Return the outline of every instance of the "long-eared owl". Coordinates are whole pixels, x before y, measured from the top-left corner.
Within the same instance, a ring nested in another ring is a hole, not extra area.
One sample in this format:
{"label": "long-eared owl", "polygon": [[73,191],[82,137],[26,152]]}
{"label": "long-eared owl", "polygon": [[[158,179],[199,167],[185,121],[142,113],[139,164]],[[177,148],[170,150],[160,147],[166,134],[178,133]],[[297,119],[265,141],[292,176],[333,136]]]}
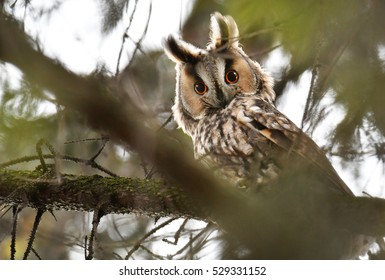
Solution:
{"label": "long-eared owl", "polygon": [[290,120],[274,107],[275,96],[272,79],[257,62],[252,59],[240,48],[238,27],[232,17],[215,13],[211,16],[210,41],[206,49],[198,48],[184,41],[170,36],[165,43],[166,54],[176,63],[177,78],[175,103],[172,109],[176,122],[193,140],[195,156],[218,171],[238,186],[264,186],[274,180],[286,166],[293,164],[293,161],[301,161],[314,168],[327,182],[327,186],[334,190],[349,195],[353,194],[338,175],[320,148]]}

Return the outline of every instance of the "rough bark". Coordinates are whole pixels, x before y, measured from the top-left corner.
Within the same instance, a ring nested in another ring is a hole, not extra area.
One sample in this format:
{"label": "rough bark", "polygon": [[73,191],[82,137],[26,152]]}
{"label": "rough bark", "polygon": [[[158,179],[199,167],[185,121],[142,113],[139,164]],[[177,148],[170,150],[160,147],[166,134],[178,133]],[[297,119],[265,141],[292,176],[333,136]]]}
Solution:
{"label": "rough bark", "polygon": [[40,170],[26,171],[5,170],[0,172],[0,203],[12,205],[17,204],[34,208],[40,208],[56,210],[101,211],[104,215],[114,213],[134,213],[160,217],[169,216],[202,219],[202,213],[194,206],[180,187],[170,186],[163,181],[134,178],[104,177],[98,175],[88,176],[63,175],[60,183],[54,177],[55,173],[44,173]]}

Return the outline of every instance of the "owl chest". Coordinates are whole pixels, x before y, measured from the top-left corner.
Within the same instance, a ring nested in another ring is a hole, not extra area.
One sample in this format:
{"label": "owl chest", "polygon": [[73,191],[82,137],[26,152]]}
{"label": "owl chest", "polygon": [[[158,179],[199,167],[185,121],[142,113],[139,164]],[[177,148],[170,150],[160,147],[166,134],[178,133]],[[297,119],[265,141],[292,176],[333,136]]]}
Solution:
{"label": "owl chest", "polygon": [[252,155],[254,151],[254,147],[249,142],[249,134],[246,128],[239,125],[235,118],[230,115],[221,116],[221,115],[205,119],[200,122],[197,127],[193,138],[194,146],[194,150],[196,158],[199,158],[207,156],[211,157],[232,156],[248,157]]}
{"label": "owl chest", "polygon": [[269,181],[277,175],[277,169],[273,159],[272,160],[273,151],[265,139],[253,131],[239,123],[235,117],[231,115],[221,115],[208,118],[200,122],[195,131],[193,137],[195,157],[206,165],[228,178],[232,181],[237,182],[247,180],[259,183]]}

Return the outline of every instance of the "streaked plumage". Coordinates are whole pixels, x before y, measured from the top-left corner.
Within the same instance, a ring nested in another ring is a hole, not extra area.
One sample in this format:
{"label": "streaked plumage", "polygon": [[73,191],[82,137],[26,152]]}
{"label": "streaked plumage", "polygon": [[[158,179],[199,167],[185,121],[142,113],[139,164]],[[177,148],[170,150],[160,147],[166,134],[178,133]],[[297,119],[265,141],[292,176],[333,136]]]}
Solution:
{"label": "streaked plumage", "polygon": [[283,223],[281,228],[268,229],[279,239],[280,233],[286,232],[287,239],[274,255],[268,250],[267,256],[282,258],[292,257],[303,258],[356,258],[367,251],[374,238],[348,230],[335,219],[345,204],[336,206],[336,197],[345,197],[350,201],[355,199],[353,194],[337,173],[323,152],[316,143],[275,107],[275,95],[271,78],[258,63],[247,56],[238,43],[239,35],[237,26],[232,17],[214,13],[211,17],[211,26],[210,41],[206,49],[198,48],[181,40],[170,37],[165,42],[166,53],[176,64],[177,78],[175,103],[172,109],[176,121],[181,129],[193,139],[195,157],[237,186],[261,190],[276,190],[272,192],[257,192],[272,203],[272,211],[277,215],[274,219]]}
{"label": "streaked plumage", "polygon": [[277,176],[287,163],[289,157],[303,161],[315,167],[327,180],[330,187],[345,194],[352,195],[351,191],[340,178],[322,151],[316,144],[282,113],[277,110],[274,104],[275,96],[272,86],[272,80],[268,74],[264,72],[258,63],[247,56],[238,43],[239,35],[238,28],[232,17],[215,13],[211,18],[211,27],[210,42],[206,49],[201,49],[183,41],[170,37],[166,40],[166,53],[176,63],[177,77],[177,83],[175,103],[173,110],[174,116],[179,126],[193,139],[195,156],[215,169],[238,185],[251,185],[262,186],[267,184]]}

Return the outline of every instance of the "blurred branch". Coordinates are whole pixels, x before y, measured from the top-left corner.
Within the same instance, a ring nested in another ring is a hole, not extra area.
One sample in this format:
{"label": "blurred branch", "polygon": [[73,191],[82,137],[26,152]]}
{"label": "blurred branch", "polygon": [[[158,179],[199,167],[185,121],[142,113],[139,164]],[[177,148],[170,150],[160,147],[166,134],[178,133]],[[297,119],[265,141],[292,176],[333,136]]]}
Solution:
{"label": "blurred branch", "polygon": [[[116,1],[104,0],[100,0],[99,4],[102,11],[103,23],[102,28],[102,32],[104,33],[108,33],[112,31],[122,19],[125,12],[127,12],[130,0],[120,0]],[[136,7],[135,5],[134,9],[134,11]]]}
{"label": "blurred branch", "polygon": [[311,135],[319,123],[323,118],[322,114],[313,114],[316,112],[321,100],[325,95],[330,85],[330,80],[333,72],[344,53],[357,35],[362,31],[362,27],[367,19],[366,17],[362,17],[354,22],[352,27],[338,40],[333,40],[321,32],[318,36],[314,54],[315,56],[312,67],[312,75],[311,82],[301,123],[301,128],[304,129],[305,124],[308,124],[307,132]]}
{"label": "blurred branch", "polygon": [[276,45],[266,48],[262,50],[257,51],[250,54],[249,54],[251,58],[255,59],[259,59],[257,58],[262,57],[267,54],[275,50],[276,49],[280,48],[283,45],[281,44],[276,44]]}
{"label": "blurred branch", "polygon": [[309,113],[311,110],[311,103],[314,102],[316,94],[317,95],[319,95],[318,90],[319,90],[318,85],[317,83],[319,79],[320,63],[320,53],[322,45],[322,43],[318,42],[314,61],[312,69],[312,74],[310,86],[302,118],[301,123],[301,129],[304,130],[305,121],[306,122],[310,119]]}

